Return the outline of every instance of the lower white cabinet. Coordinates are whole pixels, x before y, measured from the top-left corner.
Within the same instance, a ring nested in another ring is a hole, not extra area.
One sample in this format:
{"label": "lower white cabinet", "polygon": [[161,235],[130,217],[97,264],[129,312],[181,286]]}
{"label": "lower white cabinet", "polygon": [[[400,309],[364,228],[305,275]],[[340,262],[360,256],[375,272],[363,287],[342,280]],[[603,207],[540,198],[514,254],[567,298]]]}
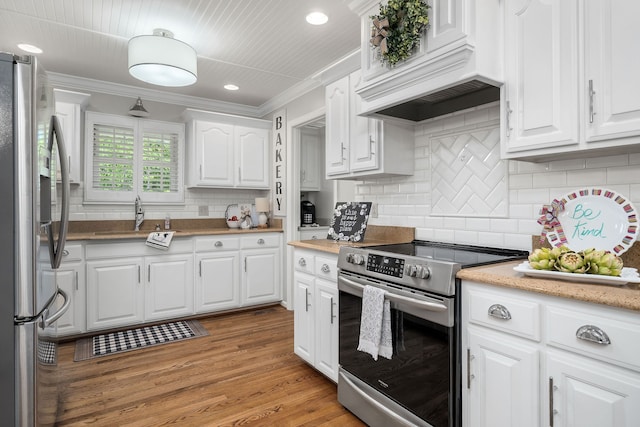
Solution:
{"label": "lower white cabinet", "polygon": [[195,244],[196,255],[195,256],[197,272],[195,278],[195,312],[201,313],[240,307],[240,288],[239,284],[240,268],[240,255],[239,251],[240,241],[239,237],[223,236],[209,236],[207,237],[197,237]]}
{"label": "lower white cabinet", "polygon": [[637,356],[640,352],[640,313],[631,311],[512,289],[470,282],[462,282],[463,373],[463,426],[468,427],[484,426],[625,427],[636,426],[640,417],[640,360]]}
{"label": "lower white cabinet", "polygon": [[191,239],[174,239],[168,253],[161,254],[157,249],[150,248],[140,241],[87,245],[87,330],[93,330],[126,326],[151,321],[174,318],[193,314],[193,252]]}
{"label": "lower white cabinet", "polygon": [[297,249],[294,255],[295,268],[294,277],[294,352],[336,383],[338,376],[338,343],[339,339],[338,318],[337,261],[337,256],[329,254]]}
{"label": "lower white cabinet", "polygon": [[282,240],[280,233],[269,233],[257,234],[241,238],[241,305],[248,305],[259,304],[280,301],[281,297],[281,279],[280,256]]}

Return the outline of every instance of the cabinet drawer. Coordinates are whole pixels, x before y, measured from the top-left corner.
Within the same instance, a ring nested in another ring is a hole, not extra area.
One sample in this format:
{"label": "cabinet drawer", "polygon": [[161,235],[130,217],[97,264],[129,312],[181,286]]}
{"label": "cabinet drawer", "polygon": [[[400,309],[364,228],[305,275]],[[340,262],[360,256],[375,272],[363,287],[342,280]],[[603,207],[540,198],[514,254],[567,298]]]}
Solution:
{"label": "cabinet drawer", "polygon": [[240,238],[236,236],[213,236],[209,237],[197,237],[195,243],[195,252],[209,252],[233,250],[238,250],[240,247]]}
{"label": "cabinet drawer", "polygon": [[[629,368],[640,370],[640,314],[632,313],[625,313],[624,317],[602,310],[597,307],[582,311],[567,307],[557,306],[548,306],[546,311],[548,344]],[[590,334],[592,339],[596,340],[599,332],[606,334],[609,344],[593,342],[587,339]],[[584,337],[579,339],[578,335]]]}
{"label": "cabinet drawer", "polygon": [[308,252],[304,251],[296,250],[294,256],[294,262],[295,270],[298,271],[310,274],[314,274],[315,269],[314,266],[314,257],[313,253]]}
{"label": "cabinet drawer", "polygon": [[481,325],[537,341],[540,341],[540,308],[539,303],[500,293],[489,292],[473,289],[468,291],[469,305],[469,321],[476,324]]}
{"label": "cabinet drawer", "polygon": [[244,249],[256,248],[275,247],[279,247],[280,243],[280,234],[269,234],[255,233],[250,236],[242,237],[241,240],[241,247]]}
{"label": "cabinet drawer", "polygon": [[316,277],[326,279],[337,283],[337,257],[333,258],[320,256],[315,256],[315,273]]}
{"label": "cabinet drawer", "polygon": [[113,258],[128,257],[148,256],[181,253],[186,253],[193,252],[193,240],[190,238],[174,238],[168,250],[161,250],[147,246],[144,240],[133,240],[124,242],[121,240],[115,240],[109,243],[87,243],[86,248],[86,259],[105,258],[109,259]]}
{"label": "cabinet drawer", "polygon": [[[73,262],[78,262],[83,260],[84,256],[83,245],[81,244],[70,244],[66,243],[64,247],[62,262],[64,263]],[[50,255],[49,254],[48,245],[44,244],[39,247],[39,252],[38,256],[41,261],[48,260]]]}

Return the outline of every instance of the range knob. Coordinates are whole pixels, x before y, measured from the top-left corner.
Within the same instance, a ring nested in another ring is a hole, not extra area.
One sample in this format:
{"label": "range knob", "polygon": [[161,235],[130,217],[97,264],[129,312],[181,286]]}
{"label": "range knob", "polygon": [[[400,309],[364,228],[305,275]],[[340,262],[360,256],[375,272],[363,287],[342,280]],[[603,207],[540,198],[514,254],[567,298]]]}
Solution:
{"label": "range knob", "polygon": [[429,279],[431,275],[431,272],[427,265],[417,266],[417,273],[416,277],[418,277],[422,279]]}
{"label": "range knob", "polygon": [[406,264],[405,271],[406,275],[410,277],[417,277],[418,270],[418,266],[417,265],[409,264],[407,266]]}
{"label": "range knob", "polygon": [[347,253],[346,256],[346,261],[349,263],[357,265],[363,265],[364,263],[364,258],[362,254]]}

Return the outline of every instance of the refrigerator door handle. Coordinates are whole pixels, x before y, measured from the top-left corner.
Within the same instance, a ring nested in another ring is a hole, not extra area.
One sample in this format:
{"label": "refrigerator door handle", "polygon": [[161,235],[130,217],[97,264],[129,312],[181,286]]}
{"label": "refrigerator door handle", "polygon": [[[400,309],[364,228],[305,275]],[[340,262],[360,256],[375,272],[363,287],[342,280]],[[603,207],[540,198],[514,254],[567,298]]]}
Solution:
{"label": "refrigerator door handle", "polygon": [[70,191],[69,174],[66,149],[63,136],[57,116],[53,115],[51,121],[48,144],[49,150],[53,148],[54,138],[57,144],[61,175],[62,196],[61,197],[61,214],[59,234],[57,242],[54,241],[53,228],[50,224],[47,228],[49,249],[52,269],[58,269],[61,263],[68,230],[69,206],[69,197]]}
{"label": "refrigerator door handle", "polygon": [[65,314],[69,307],[71,301],[67,294],[62,289],[58,289],[56,297],[58,295],[63,296],[64,302],[61,308],[56,312],[52,315],[48,317],[48,310],[55,302],[58,299],[54,298],[51,305],[48,306],[45,312],[46,316],[42,318],[42,325],[43,329],[49,326],[58,320],[62,316]]}

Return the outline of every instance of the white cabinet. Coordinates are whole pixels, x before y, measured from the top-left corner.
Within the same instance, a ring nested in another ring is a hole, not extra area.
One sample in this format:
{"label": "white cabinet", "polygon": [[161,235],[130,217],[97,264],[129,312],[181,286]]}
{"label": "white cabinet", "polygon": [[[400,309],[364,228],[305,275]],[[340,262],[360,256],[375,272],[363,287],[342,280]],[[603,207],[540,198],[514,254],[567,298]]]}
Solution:
{"label": "white cabinet", "polygon": [[[62,262],[59,269],[53,270],[46,268],[42,272],[42,281],[51,281],[55,280],[58,288],[65,292],[71,300],[70,304],[66,312],[55,323],[57,337],[83,333],[86,331],[85,309],[86,304],[85,297],[85,290],[84,251],[83,245],[79,243],[67,243],[63,252]],[[44,260],[46,266],[49,258],[48,247],[41,245],[39,257],[42,262]],[[58,310],[62,305],[62,299],[58,297]]]}
{"label": "white cabinet", "polygon": [[241,302],[242,306],[281,301],[281,271],[280,264],[282,239],[280,233],[256,233],[251,236],[241,237]]}
{"label": "white cabinet", "polygon": [[[536,0],[505,2],[505,81],[502,106],[503,158],[542,160],[580,155],[591,156],[601,153],[627,152],[623,147],[640,145],[640,89],[629,83],[640,73],[640,64],[634,60],[636,47],[640,42],[640,32],[635,25],[635,17],[640,11],[640,4],[631,0],[588,2],[557,0],[548,1]],[[543,32],[536,28],[539,22],[548,22],[548,30]]]}
{"label": "white cabinet", "polygon": [[144,322],[144,287],[142,280],[143,257],[132,257],[134,258],[94,260],[87,261],[87,330],[95,330],[130,325]]}
{"label": "white cabinet", "polygon": [[147,278],[145,292],[145,321],[165,319],[193,314],[194,303],[193,296],[193,254],[176,254],[174,255],[165,255],[145,258],[145,265],[147,273]]}
{"label": "white cabinet", "polygon": [[634,427],[640,417],[640,363],[637,358],[640,347],[640,313],[528,292],[463,281],[462,309],[463,351],[462,375],[463,381],[463,421],[465,426],[529,426],[550,425],[568,427],[601,426]]}
{"label": "white cabinet", "polygon": [[329,227],[306,227],[302,228],[299,228],[299,240],[316,240],[321,239],[319,240],[327,239]]}
{"label": "white cabinet", "polygon": [[323,179],[322,166],[322,158],[321,153],[324,153],[324,145],[323,134],[319,129],[303,128],[300,132],[300,191],[321,191],[321,179]]}
{"label": "white cabinet", "polygon": [[269,136],[270,122],[264,120],[252,119],[192,110],[187,110],[185,116],[190,120],[187,124],[187,137],[188,187],[207,187],[268,189],[270,184],[270,143]]}
{"label": "white cabinet", "polygon": [[239,251],[241,238],[229,236],[196,237],[195,248],[196,253],[195,257],[197,271],[195,279],[195,312],[200,313],[240,307],[240,255]]}
{"label": "white cabinet", "polygon": [[294,280],[294,352],[329,378],[337,382],[338,374],[338,341],[339,337],[338,318],[337,261],[337,256],[318,252],[296,249],[294,256],[295,267]]}
{"label": "white cabinet", "polygon": [[413,175],[414,136],[411,128],[393,123],[360,116],[360,98],[354,91],[361,78],[360,70],[328,85],[325,90],[326,121],[325,150],[325,173],[327,179],[360,179],[364,176],[371,177],[379,177],[391,175]]}
{"label": "white cabinet", "polygon": [[[69,174],[70,182],[76,184],[81,182],[82,173],[80,169],[81,163],[82,129],[82,110],[88,102],[90,95],[82,93],[56,89],[54,91],[56,100],[55,109],[61,127],[67,153],[69,166]],[[55,176],[59,179],[60,175],[59,173]]]}
{"label": "white cabinet", "polygon": [[170,248],[167,252],[160,255],[158,250],[147,246],[142,241],[87,244],[86,248],[87,292],[87,329],[92,330],[126,326],[144,322],[173,318],[193,314],[193,248],[191,239],[174,239]]}

